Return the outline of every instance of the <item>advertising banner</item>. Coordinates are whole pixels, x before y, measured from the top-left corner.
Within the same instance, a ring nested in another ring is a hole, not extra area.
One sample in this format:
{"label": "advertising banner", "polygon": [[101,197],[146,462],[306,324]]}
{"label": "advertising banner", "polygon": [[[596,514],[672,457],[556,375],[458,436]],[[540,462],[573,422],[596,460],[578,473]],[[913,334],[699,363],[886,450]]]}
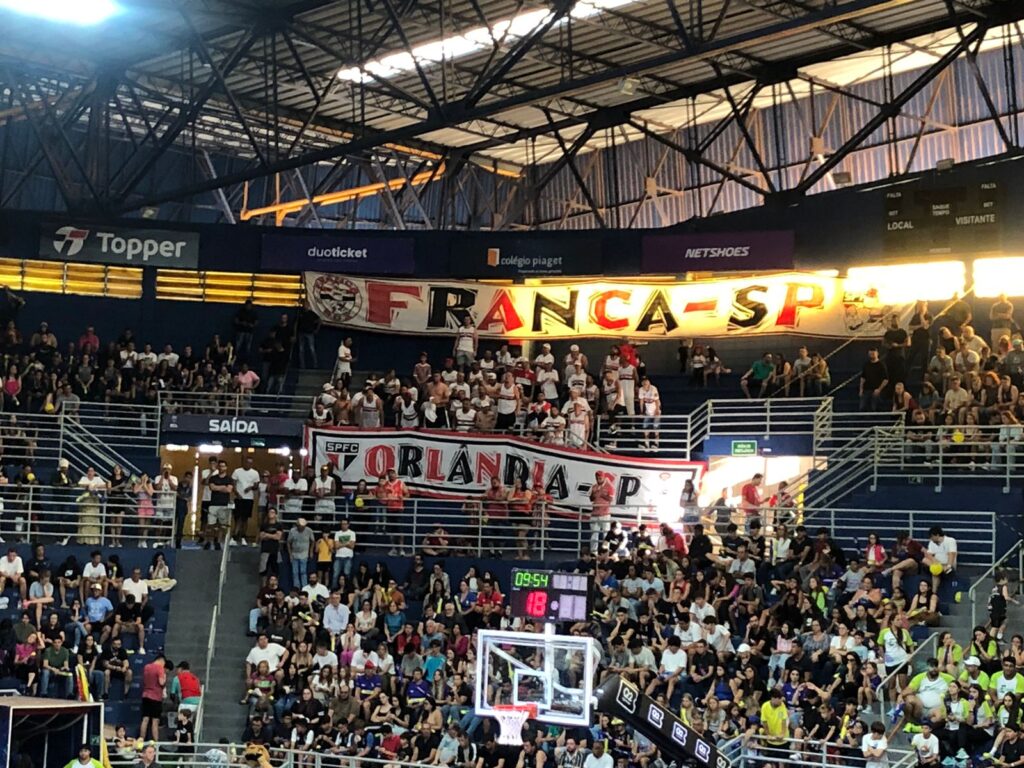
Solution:
{"label": "advertising banner", "polygon": [[128,266],[152,266],[164,268],[194,269],[198,267],[199,253],[199,233],[165,230],[139,229],[88,224],[81,225],[65,222],[41,224],[38,256],[49,260],[94,263]]}
{"label": "advertising banner", "polygon": [[641,265],[644,273],[677,274],[692,271],[728,271],[791,270],[794,265],[795,240],[793,231],[751,231],[753,232],[672,234],[645,235],[641,241],[642,256]]}
{"label": "advertising banner", "polygon": [[683,283],[624,283],[589,281],[537,286],[495,285],[465,281],[456,282],[370,279],[318,273],[305,273],[308,302],[326,324],[378,332],[424,335],[454,332],[467,314],[474,320],[481,338],[551,339],[585,337],[627,337],[636,339],[736,337],[741,335],[791,333],[828,337],[881,334],[885,316],[892,312],[909,313],[910,305],[882,304],[875,288],[860,281],[854,291],[844,279],[801,273]]}
{"label": "advertising banner", "polygon": [[600,275],[602,271],[602,242],[595,238],[554,238],[532,237],[517,238],[497,235],[483,237],[469,236],[453,238],[450,254],[451,273],[461,276],[479,278],[510,278],[551,275]]}
{"label": "advertising banner", "polygon": [[655,509],[678,508],[685,480],[693,480],[698,489],[705,466],[702,462],[627,457],[545,445],[510,436],[469,434],[430,430],[360,429],[350,428],[306,429],[305,445],[315,466],[333,463],[346,486],[364,479],[371,483],[389,470],[394,468],[414,495],[459,498],[482,494],[489,486],[491,477],[497,477],[508,487],[517,476],[529,487],[538,480],[559,506],[589,507],[589,492],[597,471],[609,473],[615,486],[615,505],[646,505]]}
{"label": "advertising banner", "polygon": [[414,244],[411,238],[367,237],[320,233],[309,235],[270,234],[262,236],[261,253],[261,268],[269,270],[342,272],[352,274],[383,274],[406,275],[414,273]]}

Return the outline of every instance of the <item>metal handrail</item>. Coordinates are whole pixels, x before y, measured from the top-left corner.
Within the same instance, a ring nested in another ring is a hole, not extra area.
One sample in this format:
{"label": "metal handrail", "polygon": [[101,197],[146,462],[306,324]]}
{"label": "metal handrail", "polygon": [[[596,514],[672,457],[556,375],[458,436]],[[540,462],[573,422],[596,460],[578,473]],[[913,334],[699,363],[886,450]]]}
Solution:
{"label": "metal handrail", "polygon": [[937,643],[940,632],[934,632],[918,645],[918,646],[908,657],[905,663],[900,665],[898,668],[890,672],[881,680],[876,689],[881,707],[882,712],[886,713],[885,698],[885,693],[889,686],[889,683],[898,675],[904,672],[904,668],[908,668],[912,672],[906,674],[911,677],[915,658],[924,651],[931,645],[932,656],[937,655]]}
{"label": "metal handrail", "polygon": [[[63,450],[70,451],[77,448],[87,465],[92,464],[97,470],[110,473],[115,465],[120,465],[126,474],[142,475],[142,470],[122,455],[113,449],[108,440],[102,439],[84,427],[77,417],[62,414],[59,415]],[[74,441],[78,442],[82,447],[75,446]],[[72,441],[69,446],[69,437]]]}
{"label": "metal handrail", "polygon": [[[382,768],[399,765],[412,768],[437,768],[426,763],[389,760],[381,758],[359,757],[301,750],[295,750],[273,747],[271,751],[273,764],[277,768],[335,768],[339,765],[357,765],[369,768]],[[241,763],[241,757],[245,752],[245,745],[239,742],[227,743],[202,742],[197,739],[193,744],[187,746],[187,763],[178,762],[178,757],[182,755],[181,746],[173,742],[153,742],[156,752],[157,761],[164,765],[187,765],[191,768],[209,768],[223,764],[223,762],[212,762],[203,756],[212,749],[222,752],[232,766]]]}
{"label": "metal handrail", "polygon": [[976,593],[982,582],[990,577],[1016,552],[1018,559],[1018,584],[1024,580],[1024,540],[1018,540],[1010,549],[979,576],[975,578],[967,594],[971,609],[971,628],[977,626],[977,614]]}
{"label": "metal handrail", "polygon": [[[818,766],[824,767],[835,765],[835,747],[846,746],[843,742],[789,738],[783,748],[769,743],[765,735],[749,731],[718,746],[719,753],[731,758],[732,764],[738,768],[763,765],[767,762],[775,765],[796,766]],[[890,747],[887,752],[887,757],[892,768],[916,763],[916,751]]]}
{"label": "metal handrail", "polygon": [[223,547],[218,577],[217,596],[216,602],[212,610],[210,629],[205,665],[205,675],[202,681],[202,697],[199,708],[196,713],[195,728],[195,736],[198,741],[202,734],[204,710],[203,705],[210,687],[211,671],[215,650],[218,621],[223,608],[223,592],[227,574],[231,548],[229,545]]}

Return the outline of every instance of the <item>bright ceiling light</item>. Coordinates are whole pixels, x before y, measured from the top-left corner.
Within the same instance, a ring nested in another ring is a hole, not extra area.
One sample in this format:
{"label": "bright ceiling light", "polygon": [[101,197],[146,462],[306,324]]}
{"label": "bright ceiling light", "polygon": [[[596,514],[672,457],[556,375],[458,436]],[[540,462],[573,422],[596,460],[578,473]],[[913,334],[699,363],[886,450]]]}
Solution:
{"label": "bright ceiling light", "polygon": [[[509,43],[527,36],[550,20],[551,11],[544,9],[523,12],[513,17],[501,20],[488,27],[483,26],[471,29],[462,34],[443,38],[413,47],[411,52],[400,52],[369,61],[359,67],[351,67],[339,71],[338,77],[346,81],[363,83],[378,79],[386,79],[404,73],[414,71],[418,62],[421,67],[439,64],[443,60],[452,60],[483,51],[501,43]],[[602,11],[634,3],[640,0],[579,0],[568,15],[575,19],[584,19],[599,15]]]}
{"label": "bright ceiling light", "polygon": [[55,22],[73,24],[83,26],[94,25],[104,22],[118,13],[121,8],[112,0],[42,0],[0,0],[0,10],[7,10],[24,15]]}

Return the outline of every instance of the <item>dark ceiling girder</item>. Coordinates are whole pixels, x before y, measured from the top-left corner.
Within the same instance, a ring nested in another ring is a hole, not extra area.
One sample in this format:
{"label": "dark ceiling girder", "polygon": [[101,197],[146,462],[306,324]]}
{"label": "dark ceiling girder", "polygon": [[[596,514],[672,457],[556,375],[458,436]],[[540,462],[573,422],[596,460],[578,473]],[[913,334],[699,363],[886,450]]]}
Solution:
{"label": "dark ceiling girder", "polygon": [[983,39],[989,28],[989,22],[979,22],[975,28],[963,36],[939,59],[922,72],[902,91],[894,96],[893,100],[886,104],[842,145],[838,148],[793,189],[779,194],[785,198],[802,196],[823,178],[844,159],[850,152],[861,144],[888,120],[899,115],[900,110],[975,43]]}
{"label": "dark ceiling girder", "polygon": [[[680,51],[668,53],[588,76],[485,103],[468,110],[459,110],[456,104],[448,105],[445,117],[433,115],[424,121],[393,129],[365,135],[333,147],[317,150],[273,163],[266,172],[280,172],[366,150],[388,143],[398,143],[469,120],[484,119],[516,107],[561,96],[585,88],[616,80],[628,75],[687,60],[706,60],[767,38],[776,38],[894,5],[898,0],[855,0],[840,6],[830,5],[795,20],[784,21],[734,36],[698,44],[693,52]],[[645,97],[608,109],[615,114],[610,118],[594,113],[563,118],[555,127],[562,128],[609,119],[621,124],[627,121],[630,113],[662,104],[666,101],[687,98],[746,80],[758,79],[758,71],[730,74],[725,83],[715,78],[684,87],[675,92],[665,92]],[[263,170],[252,168],[123,205],[119,212],[133,210],[141,206],[183,199],[221,187],[244,182],[265,175]],[[550,132],[550,126],[541,125],[464,148],[467,153]],[[883,45],[913,35],[948,27],[948,21],[944,19],[910,29],[905,29],[881,35],[874,45]],[[831,49],[784,63],[787,69],[794,69],[853,51],[846,49]],[[1008,13],[1017,17],[1024,16],[1024,10],[1016,7]]]}

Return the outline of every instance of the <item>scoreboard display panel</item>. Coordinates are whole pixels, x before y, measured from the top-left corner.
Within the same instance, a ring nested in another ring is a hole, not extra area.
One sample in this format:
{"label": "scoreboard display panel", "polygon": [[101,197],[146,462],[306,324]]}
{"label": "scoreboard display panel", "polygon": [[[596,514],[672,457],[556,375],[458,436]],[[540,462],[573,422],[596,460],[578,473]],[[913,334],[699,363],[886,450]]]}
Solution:
{"label": "scoreboard display panel", "polygon": [[885,195],[885,250],[891,254],[949,254],[998,250],[1002,241],[1001,191],[998,183],[992,181],[955,187],[890,189]]}
{"label": "scoreboard display panel", "polygon": [[586,621],[589,615],[592,580],[590,575],[529,568],[516,568],[512,570],[509,600],[513,616],[543,622],[573,622]]}

